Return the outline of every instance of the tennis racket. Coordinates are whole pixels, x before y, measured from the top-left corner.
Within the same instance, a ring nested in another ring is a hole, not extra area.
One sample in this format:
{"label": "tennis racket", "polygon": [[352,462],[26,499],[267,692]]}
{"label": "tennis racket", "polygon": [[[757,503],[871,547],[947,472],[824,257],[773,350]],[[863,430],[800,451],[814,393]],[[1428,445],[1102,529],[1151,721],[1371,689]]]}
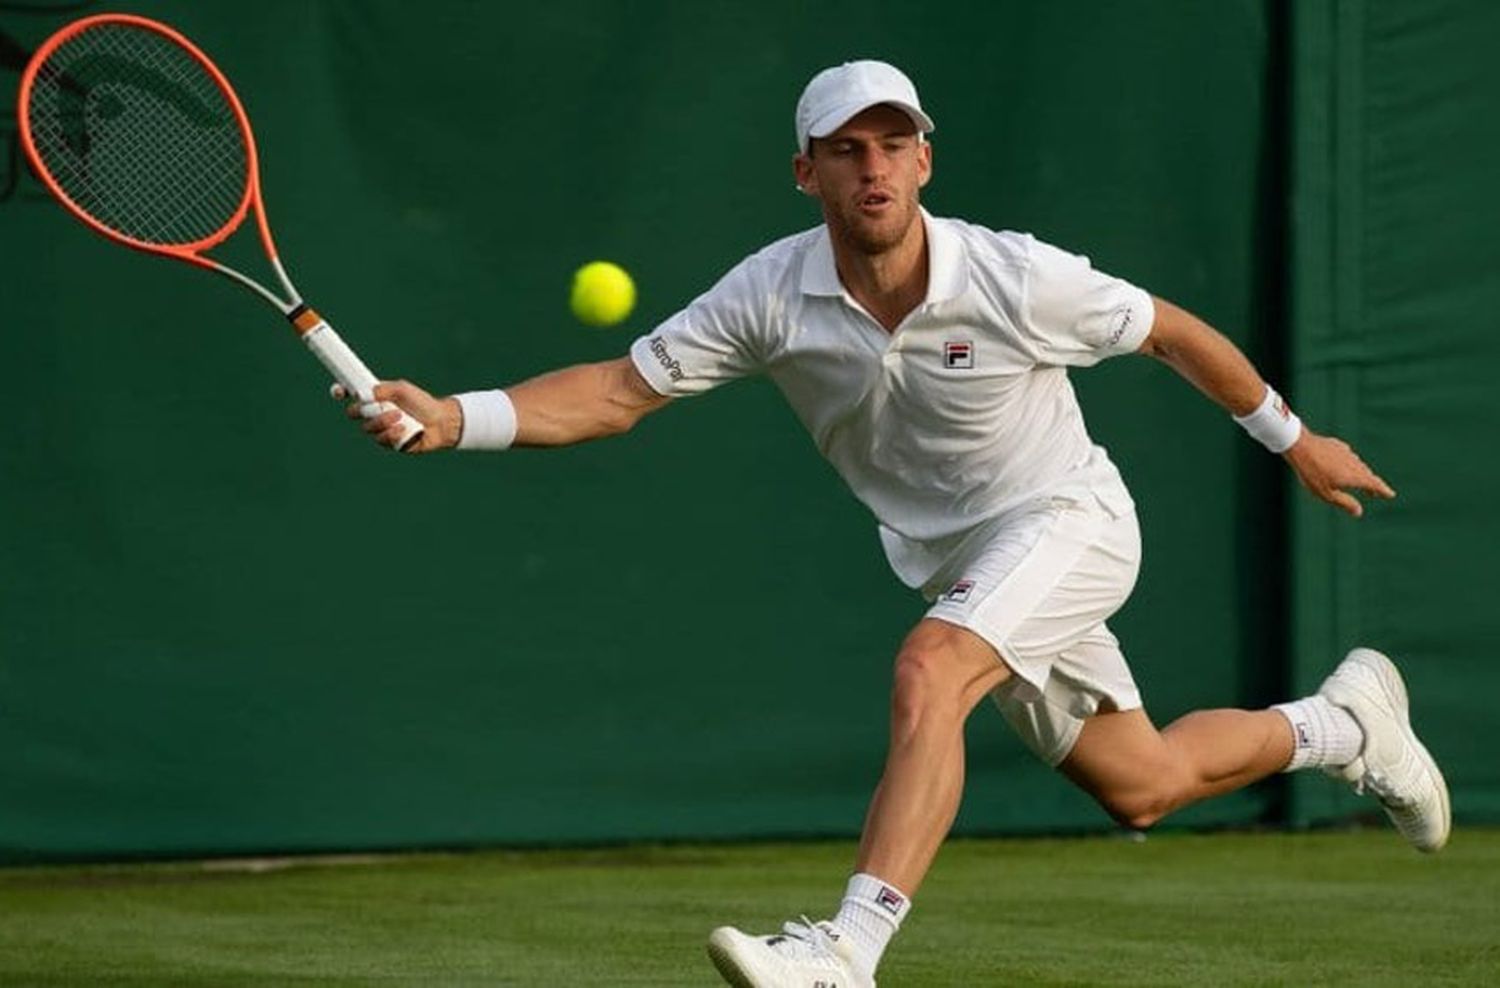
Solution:
{"label": "tennis racket", "polygon": [[[248,117],[225,75],[194,44],[170,27],[137,15],[108,14],[76,20],[56,32],[35,52],[24,71],[19,92],[19,131],[26,156],[48,189],[76,217],[111,240],[145,252],[171,257],[217,272],[254,292],[284,315],[310,349],[348,394],[359,397],[368,418],[396,407],[374,399],[375,376],[326,321],[304,302],[278,258],[261,193],[256,147]],[[236,231],[252,209],[280,293],[206,254]],[[415,443],[423,433],[421,423],[402,412],[400,449]]]}

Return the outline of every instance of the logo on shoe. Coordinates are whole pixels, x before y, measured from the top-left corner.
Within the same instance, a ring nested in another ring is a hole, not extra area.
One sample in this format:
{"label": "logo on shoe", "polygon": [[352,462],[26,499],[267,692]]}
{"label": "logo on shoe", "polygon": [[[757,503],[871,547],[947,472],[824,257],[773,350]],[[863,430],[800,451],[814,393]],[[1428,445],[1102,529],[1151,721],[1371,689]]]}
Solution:
{"label": "logo on shoe", "polygon": [[948,602],[963,603],[967,601],[975,585],[974,580],[963,579],[954,583],[945,593],[941,595],[940,600]]}

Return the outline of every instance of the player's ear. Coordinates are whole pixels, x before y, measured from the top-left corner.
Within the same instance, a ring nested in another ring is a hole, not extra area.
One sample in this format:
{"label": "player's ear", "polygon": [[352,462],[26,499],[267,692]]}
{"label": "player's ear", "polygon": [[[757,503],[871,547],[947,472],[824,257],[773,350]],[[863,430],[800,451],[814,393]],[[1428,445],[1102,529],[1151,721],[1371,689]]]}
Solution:
{"label": "player's ear", "polygon": [[794,178],[797,189],[804,194],[815,196],[817,192],[817,186],[816,175],[809,155],[799,152],[792,159]]}
{"label": "player's ear", "polygon": [[918,146],[918,182],[919,188],[926,186],[932,177],[932,144],[924,138]]}

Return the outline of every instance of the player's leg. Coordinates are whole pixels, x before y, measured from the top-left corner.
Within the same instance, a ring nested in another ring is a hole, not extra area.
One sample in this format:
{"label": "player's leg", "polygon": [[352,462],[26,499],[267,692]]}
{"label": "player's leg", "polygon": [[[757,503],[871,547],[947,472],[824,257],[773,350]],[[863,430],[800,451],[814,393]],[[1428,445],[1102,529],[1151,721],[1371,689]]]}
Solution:
{"label": "player's leg", "polygon": [[895,661],[889,748],[883,775],[868,811],[853,876],[847,886],[840,910],[830,923],[789,923],[780,936],[754,937],[728,927],[714,931],[708,953],[733,984],[810,984],[822,977],[834,984],[873,984],[874,969],[909,907],[909,897],[920,886],[957,813],[964,781],[964,722],[977,704],[1012,675],[993,646],[972,632],[942,620],[927,618],[918,623],[902,644]]}
{"label": "player's leg", "polygon": [[856,862],[857,872],[877,876],[909,895],[916,893],[957,814],[964,780],[964,723],[976,705],[1012,675],[995,648],[973,632],[938,619],[925,618],[909,633],[896,658],[892,696],[889,748],[883,774],[868,811]]}
{"label": "player's leg", "polygon": [[[1421,850],[1437,850],[1446,840],[1452,823],[1447,791],[1439,769],[1410,726],[1405,686],[1393,663],[1376,651],[1355,648],[1314,695],[1267,710],[1213,710],[1191,713],[1158,732],[1140,708],[1139,695],[1117,642],[1103,623],[1129,592],[1139,554],[1139,537],[1132,517],[1111,514],[1055,583],[995,640],[1018,675],[997,690],[997,702],[1025,741],[1042,757],[1095,796],[1110,813],[1134,826],[1147,826],[1178,807],[1236,789],[1275,772],[1319,767],[1376,796],[1403,835]],[[1092,618],[1099,622],[1092,629],[1080,624]]]}
{"label": "player's leg", "polygon": [[1293,753],[1292,729],[1286,717],[1276,711],[1210,710],[1191,713],[1159,732],[1142,709],[1098,713],[1084,721],[1076,743],[1058,769],[1094,797],[1117,821],[1142,830],[1181,806],[1237,789],[1284,769]]}
{"label": "player's leg", "polygon": [[[813,984],[821,978],[839,985],[870,985],[881,954],[909,908],[909,896],[919,886],[956,814],[964,779],[963,724],[982,698],[1019,676],[1003,644],[1010,629],[1022,622],[1096,539],[1106,518],[1097,505],[1057,499],[1044,502],[980,539],[929,584],[928,592],[937,602],[902,644],[895,663],[890,742],[884,774],[868,811],[854,875],[848,883],[839,913],[828,923],[789,923],[781,936],[755,937],[727,927],[713,932],[708,953],[733,985]],[[1028,662],[1024,674],[1033,688],[1046,679],[1046,666]],[[1134,570],[1132,563],[1106,614],[1127,594]]]}
{"label": "player's leg", "polygon": [[1410,726],[1404,683],[1391,660],[1370,649],[1354,649],[1313,696],[1260,711],[1226,709],[1192,712],[1158,732],[1141,709],[1095,714],[1084,721],[1059,768],[1121,822],[1137,828],[1147,828],[1172,811],[1205,798],[1232,791],[1276,772],[1319,768],[1375,795],[1402,834],[1419,850],[1434,851],[1444,846],[1451,828],[1451,811],[1443,775]]}

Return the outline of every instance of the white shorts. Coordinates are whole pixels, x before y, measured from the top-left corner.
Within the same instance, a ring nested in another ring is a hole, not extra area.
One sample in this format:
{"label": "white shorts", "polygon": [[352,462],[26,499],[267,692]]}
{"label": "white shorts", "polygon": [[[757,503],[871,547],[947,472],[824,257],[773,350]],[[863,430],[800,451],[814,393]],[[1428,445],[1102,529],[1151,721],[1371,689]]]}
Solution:
{"label": "white shorts", "polygon": [[1024,742],[1041,758],[1054,768],[1068,756],[1086,719],[1101,709],[1130,710],[1141,706],[1140,696],[1118,642],[1104,622],[1123,604],[1134,586],[1140,563],[1140,536],[1134,511],[1116,512],[1094,498],[1052,497],[975,534],[922,590],[934,603],[926,615],[972,630],[996,649],[1015,675],[993,692],[993,700]]}

